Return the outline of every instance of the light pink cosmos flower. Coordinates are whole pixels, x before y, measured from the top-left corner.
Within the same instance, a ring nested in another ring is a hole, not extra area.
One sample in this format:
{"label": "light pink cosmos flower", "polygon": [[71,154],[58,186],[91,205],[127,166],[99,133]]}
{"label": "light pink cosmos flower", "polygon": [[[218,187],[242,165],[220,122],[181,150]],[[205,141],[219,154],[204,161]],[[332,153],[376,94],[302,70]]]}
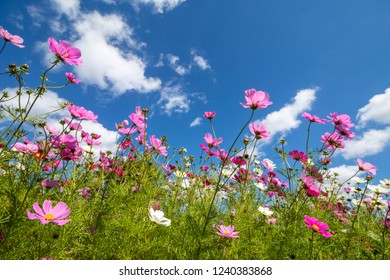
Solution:
{"label": "light pink cosmos flower", "polygon": [[98,115],[96,115],[91,111],[87,110],[83,107],[79,107],[73,104],[70,104],[67,106],[68,110],[72,116],[73,117],[78,119],[82,119],[89,120],[96,122]]}
{"label": "light pink cosmos flower", "polygon": [[167,156],[168,154],[166,147],[162,145],[162,141],[159,139],[154,136],[156,135],[152,135],[150,138],[150,142],[155,151],[159,154],[164,155],[162,156]]}
{"label": "light pink cosmos flower", "polygon": [[356,162],[358,166],[360,171],[364,171],[373,175],[377,175],[376,174],[377,167],[367,162],[363,162],[363,160],[359,158],[356,161]]}
{"label": "light pink cosmos flower", "polygon": [[338,148],[343,149],[345,146],[344,138],[338,132],[334,132],[331,134],[328,132],[327,132],[322,135],[320,140],[325,144],[323,145],[327,148],[330,148],[331,150],[335,150]]}
{"label": "light pink cosmos flower", "polygon": [[19,36],[17,35],[13,35],[11,34],[1,26],[0,27],[0,37],[1,37],[6,41],[11,43],[16,46],[20,48],[24,48],[24,46],[20,44],[22,44],[24,40]]}
{"label": "light pink cosmos flower", "polygon": [[74,74],[70,72],[66,72],[65,74],[69,83],[76,84],[78,84],[82,81],[80,80],[75,78]]}
{"label": "light pink cosmos flower", "polygon": [[269,131],[268,132],[265,124],[260,124],[256,121],[248,125],[250,130],[257,140],[262,139],[269,139],[270,132]]}
{"label": "light pink cosmos flower", "polygon": [[354,126],[354,124],[352,123],[349,115],[345,114],[338,115],[338,113],[334,112],[335,113],[331,113],[328,117],[329,118],[331,123],[332,123],[336,126],[347,127],[349,128]]}
{"label": "light pink cosmos flower", "polygon": [[250,108],[254,110],[261,108],[265,108],[272,104],[272,102],[268,100],[270,98],[268,93],[263,91],[258,91],[254,89],[249,89],[245,91],[245,98],[247,103],[245,104],[241,103],[241,105],[245,108]]}
{"label": "light pink cosmos flower", "polygon": [[210,120],[214,118],[216,114],[216,112],[205,112],[203,115],[204,117]]}
{"label": "light pink cosmos flower", "polygon": [[315,122],[320,124],[324,124],[326,120],[327,119],[321,119],[317,116],[316,115],[312,115],[306,112],[304,112],[302,113],[302,117],[303,117],[311,122]]}
{"label": "light pink cosmos flower", "polygon": [[31,220],[35,220],[35,219],[39,220],[43,224],[47,224],[51,222],[55,223],[60,226],[64,225],[71,220],[63,220],[70,215],[70,210],[65,202],[58,202],[56,206],[52,209],[52,201],[46,199],[43,203],[42,209],[36,201],[32,206],[36,213],[32,213],[28,210],[26,210],[28,218]]}
{"label": "light pink cosmos flower", "polygon": [[212,147],[218,148],[218,145],[222,143],[223,141],[223,139],[221,137],[217,139],[217,138],[214,139],[212,135],[210,133],[206,133],[204,137],[205,142],[207,143],[209,148],[213,148]]}
{"label": "light pink cosmos flower", "polygon": [[240,233],[234,231],[234,226],[232,225],[227,226],[227,227],[223,225],[220,225],[216,228],[220,231],[216,232],[216,233],[222,237],[227,238],[239,238],[238,234]]}
{"label": "light pink cosmos flower", "polygon": [[305,225],[310,228],[314,231],[317,232],[322,235],[326,238],[328,238],[332,236],[332,234],[328,232],[329,227],[326,223],[318,221],[316,218],[305,215],[304,217],[305,219]]}
{"label": "light pink cosmos flower", "polygon": [[50,50],[54,53],[56,54],[57,58],[61,60],[62,62],[67,63],[71,65],[81,66],[83,62],[82,61],[80,57],[81,57],[81,52],[79,49],[72,46],[66,41],[64,41],[60,40],[59,43],[54,39],[50,37],[48,40]]}

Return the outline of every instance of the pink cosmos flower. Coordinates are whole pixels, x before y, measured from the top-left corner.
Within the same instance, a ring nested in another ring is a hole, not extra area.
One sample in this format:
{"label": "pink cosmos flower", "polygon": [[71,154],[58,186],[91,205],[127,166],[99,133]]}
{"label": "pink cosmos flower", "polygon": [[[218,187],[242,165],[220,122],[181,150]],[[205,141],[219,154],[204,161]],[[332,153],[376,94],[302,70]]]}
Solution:
{"label": "pink cosmos flower", "polygon": [[250,124],[249,123],[249,128],[252,133],[255,137],[255,138],[259,140],[260,139],[264,138],[265,139],[269,139],[270,132],[268,130],[267,132],[266,125],[264,124],[260,124],[256,121]]}
{"label": "pink cosmos flower", "polygon": [[204,137],[205,142],[207,143],[209,148],[216,147],[214,148],[218,148],[218,145],[222,143],[223,141],[223,139],[221,137],[217,139],[218,138],[213,138],[213,137],[210,133],[206,133]]}
{"label": "pink cosmos flower", "polygon": [[152,135],[150,138],[150,142],[155,151],[159,154],[164,155],[162,156],[167,156],[168,154],[166,147],[162,145],[162,141],[161,140],[156,138],[155,135]]}
{"label": "pink cosmos flower", "polygon": [[327,117],[329,118],[331,123],[332,123],[336,126],[347,127],[349,128],[354,126],[355,125],[351,122],[350,117],[349,115],[345,114],[338,115],[338,113],[334,112],[336,113],[332,113]]}
{"label": "pink cosmos flower", "polygon": [[327,132],[323,135],[322,135],[320,140],[323,142],[326,148],[330,148],[331,150],[335,150],[338,148],[342,149],[343,147],[344,149],[345,145],[344,139],[338,132],[334,132],[331,134]]}
{"label": "pink cosmos flower", "polygon": [[249,89],[245,91],[245,98],[247,103],[245,104],[241,103],[241,105],[245,108],[250,108],[254,110],[261,108],[265,108],[272,104],[272,103],[269,99],[269,94],[266,92],[262,91],[258,91],[254,89]]}
{"label": "pink cosmos flower", "polygon": [[220,225],[216,228],[220,231],[216,232],[216,233],[222,237],[227,238],[239,238],[238,234],[240,233],[234,231],[234,226],[232,225],[227,226],[227,227],[223,225]]}
{"label": "pink cosmos flower", "polygon": [[95,114],[91,111],[87,110],[83,107],[79,107],[73,104],[70,104],[67,106],[68,110],[72,116],[73,117],[78,119],[82,119],[89,120],[96,122],[98,115],[93,115]]}
{"label": "pink cosmos flower", "polygon": [[203,115],[204,117],[210,120],[214,118],[216,114],[216,112],[205,112]]}
{"label": "pink cosmos flower", "polygon": [[53,188],[57,187],[57,186],[59,182],[59,180],[53,180],[45,179],[41,182],[41,186],[48,188]]}
{"label": "pink cosmos flower", "polygon": [[363,162],[363,160],[359,158],[358,158],[356,162],[358,166],[360,171],[364,171],[373,175],[377,175],[376,174],[377,167],[367,162]]}
{"label": "pink cosmos flower", "polygon": [[64,220],[64,218],[68,217],[70,213],[70,210],[65,202],[58,202],[56,206],[52,209],[52,201],[46,199],[43,203],[42,209],[36,201],[32,206],[36,213],[32,213],[28,210],[26,210],[28,218],[31,220],[39,219],[42,224],[47,224],[51,222],[55,223],[58,225],[64,225],[71,220]]}
{"label": "pink cosmos flower", "polygon": [[324,124],[326,120],[327,119],[321,119],[317,116],[316,115],[312,115],[306,112],[303,112],[302,115],[303,117],[311,122],[315,122],[320,124]]}
{"label": "pink cosmos flower", "polygon": [[310,196],[318,197],[320,194],[319,188],[314,184],[314,178],[310,177],[311,176],[306,176],[306,174],[302,173],[302,177],[301,178],[303,182],[303,186],[307,194]]}
{"label": "pink cosmos flower", "polygon": [[81,57],[81,52],[79,49],[72,46],[66,41],[64,41],[60,40],[59,43],[54,39],[50,37],[48,40],[50,50],[54,53],[56,54],[57,58],[61,60],[62,62],[67,63],[71,65],[81,66],[83,62],[82,61],[80,57]]}
{"label": "pink cosmos flower", "polygon": [[305,215],[304,217],[305,219],[305,225],[310,228],[314,231],[317,232],[322,235],[326,238],[328,238],[332,236],[332,234],[328,232],[329,227],[326,223],[318,221],[316,218]]}
{"label": "pink cosmos flower", "polygon": [[301,161],[299,162],[304,163],[307,161],[307,157],[304,152],[298,151],[299,150],[294,150],[290,152],[289,155],[291,158],[297,161]]}
{"label": "pink cosmos flower", "polygon": [[20,44],[22,44],[24,40],[19,36],[17,35],[13,35],[11,34],[1,26],[0,27],[0,37],[1,37],[7,42],[9,42],[16,46],[20,48],[24,48],[24,46]]}
{"label": "pink cosmos flower", "polygon": [[81,81],[81,80],[74,78],[76,77],[72,74],[74,73],[66,72],[65,74],[69,83],[75,84],[79,84]]}

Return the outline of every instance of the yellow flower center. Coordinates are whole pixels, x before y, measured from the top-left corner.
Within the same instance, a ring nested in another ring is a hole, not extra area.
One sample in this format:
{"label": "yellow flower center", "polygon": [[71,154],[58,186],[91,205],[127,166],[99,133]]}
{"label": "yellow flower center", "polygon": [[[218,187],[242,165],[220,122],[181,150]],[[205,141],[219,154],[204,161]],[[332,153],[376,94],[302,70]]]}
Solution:
{"label": "yellow flower center", "polygon": [[223,234],[228,235],[229,235],[229,232],[228,231],[224,231]]}
{"label": "yellow flower center", "polygon": [[320,229],[317,225],[313,225],[313,228],[317,231]]}
{"label": "yellow flower center", "polygon": [[65,54],[65,57],[69,57],[69,55],[67,51]]}
{"label": "yellow flower center", "polygon": [[50,221],[54,219],[54,215],[52,214],[47,214],[44,216],[45,220],[46,220]]}

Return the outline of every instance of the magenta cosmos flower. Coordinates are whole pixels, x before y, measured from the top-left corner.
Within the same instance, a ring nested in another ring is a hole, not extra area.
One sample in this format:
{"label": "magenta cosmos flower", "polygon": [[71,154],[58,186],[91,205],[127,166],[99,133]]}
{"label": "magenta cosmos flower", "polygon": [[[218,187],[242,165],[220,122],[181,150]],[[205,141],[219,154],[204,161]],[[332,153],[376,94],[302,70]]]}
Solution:
{"label": "magenta cosmos flower", "polygon": [[67,63],[71,65],[81,66],[83,62],[82,61],[80,57],[81,57],[81,52],[79,49],[72,46],[66,41],[64,41],[60,40],[59,43],[54,39],[50,37],[48,40],[50,50],[54,53],[56,54],[57,58],[61,60],[62,62]]}
{"label": "magenta cosmos flower", "polygon": [[210,120],[214,118],[216,114],[216,112],[205,112],[203,115],[204,117]]}
{"label": "magenta cosmos flower", "polygon": [[363,160],[359,158],[358,158],[356,162],[358,166],[360,171],[364,171],[373,175],[377,175],[376,174],[377,167],[367,162],[363,162]]}
{"label": "magenta cosmos flower", "polygon": [[33,205],[33,208],[36,213],[32,213],[28,210],[26,210],[28,218],[31,220],[39,219],[42,224],[47,224],[51,222],[55,223],[58,225],[64,225],[71,220],[64,220],[64,218],[68,217],[70,213],[70,210],[65,202],[58,202],[56,206],[52,209],[52,201],[48,200],[43,201],[42,209],[36,201]]}
{"label": "magenta cosmos flower", "polygon": [[254,110],[261,108],[265,108],[272,104],[272,102],[268,100],[270,98],[268,93],[263,91],[258,91],[254,89],[249,89],[245,91],[245,98],[247,103],[245,104],[241,103],[241,105],[245,108],[250,108]]}
{"label": "magenta cosmos flower", "polygon": [[227,226],[227,227],[223,225],[220,225],[216,228],[220,231],[216,232],[216,233],[222,237],[227,238],[239,238],[238,234],[240,233],[234,231],[234,226],[232,225]]}
{"label": "magenta cosmos flower", "polygon": [[78,119],[82,119],[89,120],[96,122],[98,115],[93,115],[95,114],[91,111],[87,110],[83,107],[79,107],[73,104],[70,104],[67,106],[68,110],[72,116],[73,117]]}
{"label": "magenta cosmos flower", "polygon": [[17,35],[13,35],[11,34],[1,26],[0,27],[0,37],[1,37],[7,42],[9,42],[16,46],[20,48],[24,48],[24,46],[20,44],[22,44],[24,40],[19,36]]}
{"label": "magenta cosmos flower", "polygon": [[310,228],[314,231],[317,232],[327,238],[331,237],[333,235],[328,232],[329,227],[326,223],[318,221],[316,218],[305,215],[304,217],[305,219],[305,225]]}

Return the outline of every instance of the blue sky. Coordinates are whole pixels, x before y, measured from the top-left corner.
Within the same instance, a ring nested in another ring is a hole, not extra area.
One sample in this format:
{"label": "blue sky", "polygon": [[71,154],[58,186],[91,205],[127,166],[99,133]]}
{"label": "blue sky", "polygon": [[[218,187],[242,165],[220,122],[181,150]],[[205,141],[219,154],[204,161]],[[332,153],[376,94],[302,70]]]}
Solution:
{"label": "blue sky", "polygon": [[[218,135],[223,138],[222,148],[228,149],[241,127],[249,117],[250,111],[241,106],[244,91],[251,88],[268,91],[274,104],[256,112],[255,117],[266,124],[273,137],[261,146],[261,155],[276,161],[278,156],[272,151],[281,136],[288,140],[287,150],[304,149],[307,122],[300,116],[304,110],[324,118],[332,112],[349,114],[355,124],[356,137],[335,158],[332,166],[348,177],[356,170],[355,160],[359,157],[378,166],[378,179],[389,178],[388,165],[390,134],[390,2],[386,0],[369,1],[361,0],[326,1],[205,0],[46,0],[8,0],[0,2],[0,24],[11,33],[23,36],[25,48],[21,49],[8,45],[0,58],[0,63],[30,64],[31,73],[26,80],[36,87],[38,79],[52,57],[47,42],[48,37],[67,41],[82,50],[83,67],[63,65],[50,74],[50,79],[61,85],[64,80],[64,72],[71,71],[83,82],[79,84],[48,92],[35,112],[39,113],[54,105],[56,100],[70,101],[99,115],[98,124],[83,125],[103,136],[103,149],[113,147],[115,140],[115,124],[124,120],[138,105],[150,109],[149,135],[166,136],[171,147],[186,147],[189,153],[195,156],[201,155],[199,145],[210,128],[208,122],[201,117],[204,111],[216,111],[215,128]],[[333,128],[329,125],[314,127],[311,142],[312,147],[322,146],[319,137]],[[0,85],[1,89],[16,86],[3,78]],[[48,121],[53,123],[65,115],[58,114]]]}

